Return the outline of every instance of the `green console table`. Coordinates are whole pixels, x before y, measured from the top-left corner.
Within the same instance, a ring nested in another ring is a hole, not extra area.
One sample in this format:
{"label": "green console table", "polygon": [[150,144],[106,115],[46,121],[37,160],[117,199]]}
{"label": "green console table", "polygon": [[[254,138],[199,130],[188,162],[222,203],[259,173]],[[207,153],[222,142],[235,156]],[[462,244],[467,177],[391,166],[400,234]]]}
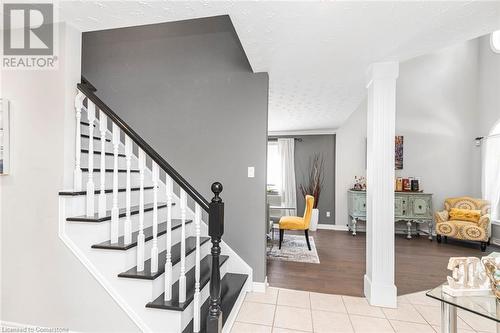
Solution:
{"label": "green console table", "polygon": [[[406,228],[407,239],[412,239],[412,224],[427,224],[429,236],[429,239],[432,240],[433,223],[432,194],[417,192],[395,192],[395,222],[406,222],[407,230]],[[362,221],[366,222],[366,192],[362,191],[348,190],[348,209],[349,219],[348,228],[354,237],[357,231],[360,231],[360,227],[359,222]]]}

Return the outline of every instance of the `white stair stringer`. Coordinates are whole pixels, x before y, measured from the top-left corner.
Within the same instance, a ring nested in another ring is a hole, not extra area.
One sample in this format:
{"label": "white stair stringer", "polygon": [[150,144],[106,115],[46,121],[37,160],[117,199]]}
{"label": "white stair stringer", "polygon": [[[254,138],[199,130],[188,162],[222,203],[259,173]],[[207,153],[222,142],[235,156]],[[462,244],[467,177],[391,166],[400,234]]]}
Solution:
{"label": "white stair stringer", "polygon": [[[95,249],[91,249],[92,241],[88,239],[97,233],[99,238],[109,238],[109,231],[105,228],[98,229],[94,228],[88,228],[88,232],[82,232],[83,223],[71,224],[66,221],[65,202],[68,198],[60,197],[60,217],[59,236],[68,247],[92,274],[97,280],[137,325],[143,332],[181,332],[192,317],[192,310],[181,311],[146,308],[146,304],[150,302],[163,293],[164,279],[164,273],[153,280],[134,279],[118,277],[118,274],[134,266],[135,262],[137,247],[124,251]],[[195,256],[193,252],[186,257],[186,271],[190,270],[194,265]],[[210,241],[201,246],[201,252],[202,258],[210,253]],[[173,268],[174,283],[178,278],[181,264],[177,263]],[[152,242],[148,241],[145,247],[145,258],[149,260]],[[158,238],[159,251],[163,251],[165,247],[165,240],[163,236]],[[172,236],[174,244],[180,241],[180,233],[175,230]],[[202,296],[206,294],[208,298],[208,283],[202,292]],[[226,264],[220,269],[222,273]]]}
{"label": "white stair stringer", "polygon": [[[136,265],[137,246],[126,250],[92,249],[91,246],[110,239],[110,221],[96,223],[90,222],[68,222],[65,218],[85,215],[86,195],[75,195],[71,196],[59,196],[59,236],[68,247],[131,319],[143,332],[181,332],[192,319],[194,302],[190,303],[184,311],[146,308],[146,304],[152,301],[163,293],[165,273],[152,280],[117,277],[119,273],[123,272]],[[227,272],[247,274],[248,278],[231,312],[228,316],[224,332],[229,331],[246,292],[252,289],[252,268],[226,244],[223,240],[221,243],[222,253],[230,258],[220,267],[221,280]],[[173,219],[180,217],[179,195],[174,192],[172,212]],[[166,182],[160,178],[158,194],[160,204],[166,200]],[[195,251],[186,256],[186,273],[195,265]],[[209,298],[209,282],[200,290],[201,305]],[[211,243],[210,240],[201,246],[201,260],[210,253]],[[151,186],[151,168],[149,162],[145,170],[145,187]],[[144,214],[144,229],[152,225],[152,210]],[[158,236],[158,252],[166,249],[166,235]],[[172,231],[172,245],[180,242],[180,227]],[[144,259],[149,259],[151,254],[152,240],[145,243]],[[173,284],[178,280],[180,271],[180,262],[173,266]],[[194,236],[194,222],[186,224],[186,237]],[[139,191],[131,191],[131,205],[137,207]],[[138,214],[131,216],[132,231],[138,230]],[[132,187],[138,187],[139,173],[131,173]],[[95,189],[100,189],[100,172],[94,171]],[[152,190],[145,190],[145,204],[152,203]],[[106,189],[112,188],[112,173],[106,173]],[[138,167],[137,151],[132,154],[132,171]],[[166,221],[166,209],[159,209],[159,223]],[[119,173],[119,188],[125,188],[125,173]],[[201,223],[201,237],[207,237],[208,227],[205,223]],[[187,207],[187,220],[194,220],[193,207]],[[107,210],[111,209],[112,193],[106,193]],[[106,169],[112,168],[113,155],[106,157]],[[125,192],[118,192],[120,208],[123,208]],[[82,167],[87,168],[88,154],[82,153]],[[94,168],[99,169],[100,155],[94,154]],[[98,131],[99,121],[95,120],[94,138],[101,136]],[[88,139],[81,138],[82,149],[88,149]],[[99,140],[94,140],[94,151],[100,151],[101,147]],[[119,218],[119,235],[123,235],[123,218]],[[124,169],[124,157],[118,157],[119,169]],[[105,142],[106,152],[112,152],[111,142]],[[119,153],[124,154],[124,142],[119,142]],[[83,171],[83,182],[86,182],[87,173]],[[112,138],[109,128],[105,137]],[[86,134],[85,126],[81,126],[82,134]],[[98,201],[95,205],[97,211]]]}

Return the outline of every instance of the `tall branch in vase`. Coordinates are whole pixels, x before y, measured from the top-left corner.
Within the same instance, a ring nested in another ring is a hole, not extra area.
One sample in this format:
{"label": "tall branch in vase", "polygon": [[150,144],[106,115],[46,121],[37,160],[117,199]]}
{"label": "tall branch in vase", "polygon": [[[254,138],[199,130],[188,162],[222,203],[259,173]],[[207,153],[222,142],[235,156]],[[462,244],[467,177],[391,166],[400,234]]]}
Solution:
{"label": "tall branch in vase", "polygon": [[314,198],[314,204],[313,208],[317,208],[318,205],[322,187],[324,182],[324,159],[321,153],[315,153],[310,160],[310,166],[308,178],[303,180],[303,184],[300,185],[299,188],[304,197],[307,195],[312,195]]}

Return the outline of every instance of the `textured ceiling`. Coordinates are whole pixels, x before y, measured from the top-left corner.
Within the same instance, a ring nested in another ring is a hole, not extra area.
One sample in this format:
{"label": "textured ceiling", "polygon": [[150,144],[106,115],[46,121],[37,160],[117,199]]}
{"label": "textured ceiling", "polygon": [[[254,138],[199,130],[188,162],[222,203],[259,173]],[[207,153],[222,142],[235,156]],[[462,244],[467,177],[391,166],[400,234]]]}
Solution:
{"label": "textured ceiling", "polygon": [[456,2],[452,1],[436,2],[432,1],[418,2],[329,2],[211,1],[196,2],[146,1],[63,1],[58,4],[60,8],[60,18],[85,31],[229,14],[255,72],[268,72],[270,76],[269,115],[269,131],[329,129],[337,128],[361,102],[365,95],[365,70],[370,63],[387,60],[403,60],[459,42],[474,38],[500,28],[500,1],[481,2],[477,1]]}

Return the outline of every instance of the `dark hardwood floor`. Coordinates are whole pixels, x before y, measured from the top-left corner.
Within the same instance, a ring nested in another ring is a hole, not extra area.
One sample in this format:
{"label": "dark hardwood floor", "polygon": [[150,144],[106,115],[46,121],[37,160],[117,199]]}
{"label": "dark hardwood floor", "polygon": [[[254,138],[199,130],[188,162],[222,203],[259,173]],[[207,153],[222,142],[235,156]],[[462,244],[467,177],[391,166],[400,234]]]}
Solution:
{"label": "dark hardwood floor", "polygon": [[[354,238],[350,233],[343,231],[318,230],[309,234],[314,238],[321,264],[315,264],[267,260],[267,275],[270,286],[308,291],[355,296],[363,296],[363,278],[365,271],[365,233],[359,233]],[[426,235],[407,240],[404,235],[395,235],[396,269],[396,284],[399,295],[430,289],[445,281],[448,272],[446,268],[450,256],[472,256],[481,257],[493,251],[500,251],[499,247],[493,245],[489,246],[486,253],[482,253],[479,248],[479,243],[468,243],[448,239],[447,243],[438,244],[435,239],[431,242]],[[297,233],[303,235],[303,231]]]}

